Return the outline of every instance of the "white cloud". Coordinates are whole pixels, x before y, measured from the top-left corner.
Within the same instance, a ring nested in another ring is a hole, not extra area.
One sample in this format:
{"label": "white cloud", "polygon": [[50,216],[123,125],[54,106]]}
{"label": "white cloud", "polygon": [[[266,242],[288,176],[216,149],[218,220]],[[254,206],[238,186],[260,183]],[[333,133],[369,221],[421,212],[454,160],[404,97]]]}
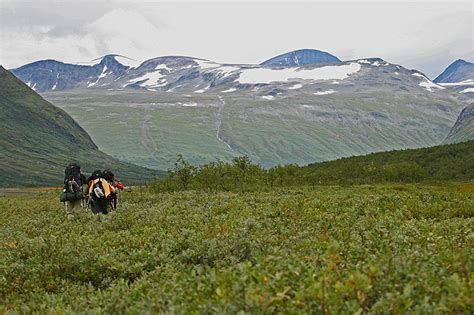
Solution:
{"label": "white cloud", "polygon": [[67,61],[86,61],[108,53],[118,53],[140,60],[163,55],[183,55],[194,56],[227,63],[258,63],[277,54],[300,48],[314,48],[330,52],[342,59],[377,57],[412,68],[416,68],[432,77],[444,69],[449,63],[458,58],[473,59],[473,13],[470,1],[416,2],[362,1],[303,2],[261,1],[257,3],[244,1],[238,3],[227,1],[214,2],[180,1],[172,3],[141,1],[62,1],[40,0],[35,1],[11,0],[0,0],[0,63],[10,68],[40,59],[52,58]]}

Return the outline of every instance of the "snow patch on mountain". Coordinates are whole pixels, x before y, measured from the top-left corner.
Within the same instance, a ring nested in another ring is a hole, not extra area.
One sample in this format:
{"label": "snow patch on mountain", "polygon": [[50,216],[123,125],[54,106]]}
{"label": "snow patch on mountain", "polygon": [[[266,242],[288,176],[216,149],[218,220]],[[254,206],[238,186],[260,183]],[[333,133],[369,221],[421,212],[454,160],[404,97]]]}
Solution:
{"label": "snow patch on mountain", "polygon": [[290,87],[288,87],[288,89],[293,90],[302,88],[304,86],[301,84],[296,84]]}
{"label": "snow patch on mountain", "polygon": [[327,95],[332,94],[337,92],[331,89],[329,90],[323,91],[319,91],[312,94],[318,96],[324,95]]}
{"label": "snow patch on mountain", "polygon": [[325,66],[312,69],[302,68],[286,68],[282,69],[274,68],[258,68],[242,69],[238,80],[240,83],[255,84],[259,83],[284,82],[292,79],[315,80],[342,80],[346,78],[350,75],[359,71],[361,68],[360,64],[356,63],[350,63],[350,64],[331,66]]}
{"label": "snow patch on mountain", "polygon": [[474,80],[472,79],[467,79],[469,80],[465,80],[460,82],[440,83],[439,84],[439,85],[444,86],[467,86],[474,85]]}
{"label": "snow patch on mountain", "polygon": [[141,83],[137,85],[148,88],[153,87],[157,87],[166,85],[166,79],[162,79],[165,77],[160,71],[154,71],[145,74],[139,77],[129,80],[123,87],[134,84],[138,82],[142,82]]}
{"label": "snow patch on mountain", "polygon": [[181,106],[188,107],[197,107],[197,103],[195,102],[191,102],[189,103],[180,103]]}
{"label": "snow patch on mountain", "polygon": [[[101,79],[105,77],[106,77],[107,65],[104,65],[103,69],[101,73],[98,77],[96,81],[89,83],[88,82],[87,88],[89,88],[93,86],[97,85],[97,84],[99,81]],[[59,74],[58,75],[59,77]]]}
{"label": "snow patch on mountain", "polygon": [[221,65],[210,61],[198,59],[194,59],[196,60],[192,60],[202,69],[208,69],[217,68],[221,66]]}
{"label": "snow patch on mountain", "polygon": [[224,93],[229,93],[234,92],[238,89],[234,88],[230,88],[221,92]]}
{"label": "snow patch on mountain", "polygon": [[217,68],[216,67],[215,71],[220,73],[222,77],[223,78],[224,78],[242,69],[240,67],[232,66],[221,66]]}
{"label": "snow patch on mountain", "polygon": [[29,87],[35,91],[36,91],[35,86],[36,88],[36,81],[33,85],[32,87],[31,82],[32,81],[29,81],[26,83],[28,86]]}
{"label": "snow patch on mountain", "polygon": [[210,86],[209,86],[205,87],[205,88],[194,91],[194,93],[203,93],[207,91],[208,89],[209,91]]}
{"label": "snow patch on mountain", "polygon": [[141,63],[141,62],[131,58],[124,56],[119,55],[115,55],[114,57],[116,61],[125,66],[127,66],[131,68],[135,68],[139,66]]}
{"label": "snow patch on mountain", "polygon": [[100,80],[100,79],[105,77],[106,76],[107,66],[108,65],[104,65],[102,72],[98,77],[98,80]]}
{"label": "snow patch on mountain", "polygon": [[355,61],[360,64],[365,64],[377,67],[382,66],[388,66],[391,64],[384,61],[378,60],[376,60],[372,62],[370,60],[366,59],[362,59]]}
{"label": "snow patch on mountain", "polygon": [[438,85],[429,80],[428,78],[423,75],[419,73],[413,73],[412,75],[414,76],[423,78],[423,82],[422,80],[418,85],[424,88],[430,92],[433,92],[432,88],[443,89],[445,88],[443,87]]}
{"label": "snow patch on mountain", "polygon": [[461,91],[460,93],[474,93],[474,87],[469,87],[471,88],[467,88]]}
{"label": "snow patch on mountain", "polygon": [[160,64],[156,66],[155,69],[156,70],[165,70],[169,72],[170,72],[173,70],[170,68],[165,64]]}

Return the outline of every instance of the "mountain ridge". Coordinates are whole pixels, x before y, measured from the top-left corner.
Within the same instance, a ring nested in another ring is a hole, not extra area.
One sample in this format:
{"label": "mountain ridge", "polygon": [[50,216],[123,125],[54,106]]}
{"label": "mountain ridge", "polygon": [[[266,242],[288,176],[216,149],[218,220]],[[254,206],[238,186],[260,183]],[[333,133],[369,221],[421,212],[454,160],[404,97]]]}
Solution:
{"label": "mountain ridge", "polygon": [[453,62],[440,74],[432,82],[441,83],[455,83],[464,81],[469,79],[474,80],[474,63],[469,62],[462,59],[458,59]]}

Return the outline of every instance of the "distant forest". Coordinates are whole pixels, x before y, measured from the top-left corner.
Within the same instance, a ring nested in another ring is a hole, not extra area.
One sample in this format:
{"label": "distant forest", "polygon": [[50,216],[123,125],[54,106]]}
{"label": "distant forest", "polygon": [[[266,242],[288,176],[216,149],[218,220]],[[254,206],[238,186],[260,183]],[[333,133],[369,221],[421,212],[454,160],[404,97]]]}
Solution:
{"label": "distant forest", "polygon": [[214,162],[198,167],[193,166],[185,160],[183,156],[179,155],[173,169],[168,170],[168,177],[156,180],[151,186],[154,191],[170,191],[196,189],[223,191],[249,191],[275,187],[323,185],[339,185],[389,183],[446,182],[444,181],[463,182],[473,181],[474,177],[474,140],[461,143],[418,149],[412,149],[375,153],[367,155],[344,158],[338,160],[301,166],[294,165],[276,166],[269,169],[265,169],[251,162],[247,156],[237,157],[230,163],[222,162]]}

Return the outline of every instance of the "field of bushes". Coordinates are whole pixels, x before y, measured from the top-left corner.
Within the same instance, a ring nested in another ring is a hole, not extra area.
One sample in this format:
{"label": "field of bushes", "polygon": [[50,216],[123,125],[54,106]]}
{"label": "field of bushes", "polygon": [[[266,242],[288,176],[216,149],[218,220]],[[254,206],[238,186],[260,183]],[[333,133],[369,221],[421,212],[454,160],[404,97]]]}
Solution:
{"label": "field of bushes", "polygon": [[55,192],[37,195],[0,197],[0,313],[46,313],[50,314],[79,313],[144,314],[157,313],[254,314],[287,313],[338,314],[344,313],[401,314],[472,314],[474,310],[474,241],[474,185],[448,184],[441,186],[387,184],[348,186],[277,187],[248,192],[215,190],[163,191],[163,182],[153,188],[139,189],[122,194],[119,209],[106,216],[95,216],[85,211],[67,218]]}
{"label": "field of bushes", "polygon": [[354,156],[333,161],[311,164],[306,166],[290,165],[276,166],[266,169],[252,162],[248,156],[235,157],[231,162],[216,161],[197,167],[188,162],[183,155],[179,155],[172,168],[168,169],[168,176],[155,180],[152,186],[156,192],[186,190],[190,189],[212,191],[255,191],[270,190],[277,187],[295,187],[325,185],[350,185],[392,183],[405,184],[409,183],[442,184],[446,182],[474,182],[474,140],[466,142],[427,148],[402,150],[376,153],[363,156]]}

